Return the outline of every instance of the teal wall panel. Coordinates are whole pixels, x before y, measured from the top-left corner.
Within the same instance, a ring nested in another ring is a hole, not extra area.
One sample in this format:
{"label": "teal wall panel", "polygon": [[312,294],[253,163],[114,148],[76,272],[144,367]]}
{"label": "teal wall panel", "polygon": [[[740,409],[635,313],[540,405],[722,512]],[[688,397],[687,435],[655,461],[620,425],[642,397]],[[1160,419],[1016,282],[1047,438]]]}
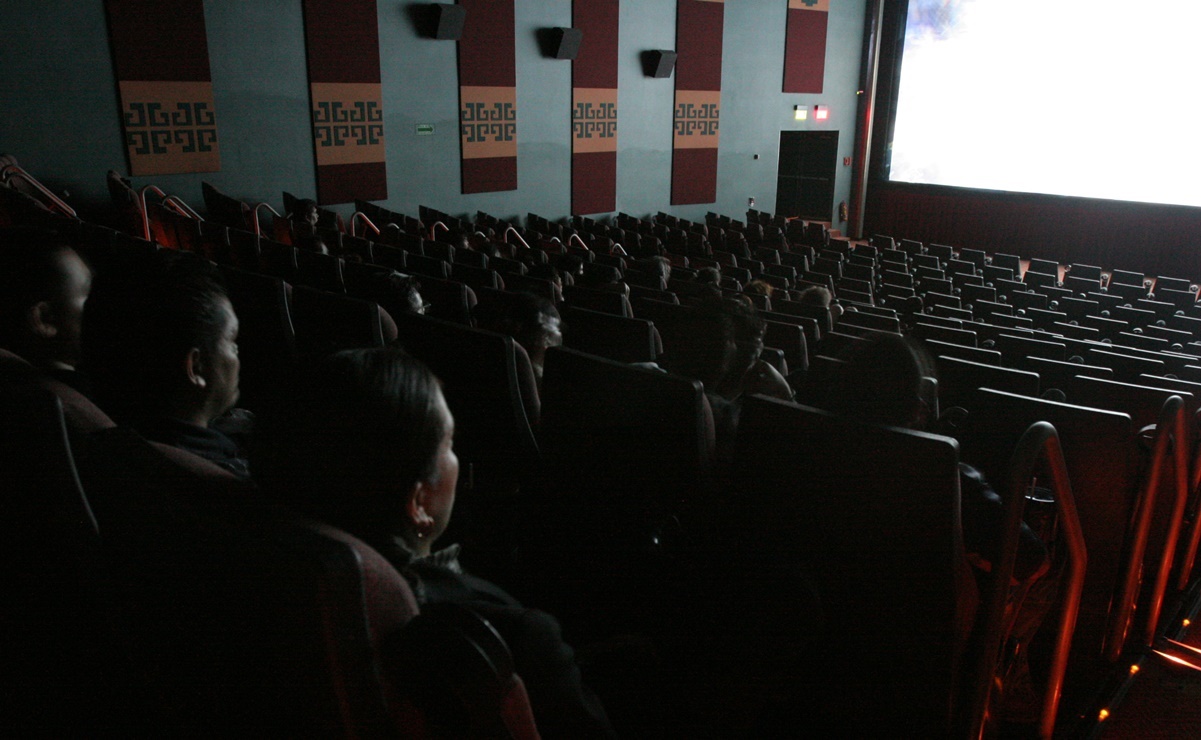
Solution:
{"label": "teal wall panel", "polygon": [[[670,207],[673,80],[644,77],[639,56],[645,50],[675,48],[675,0],[640,0],[621,3],[619,59],[619,137],[617,209],[640,216],[661,210],[696,219],[713,210],[738,217],[752,196],[762,210],[774,208],[779,135],[782,130],[834,128],[840,131],[840,157],[852,155],[858,71],[865,0],[832,1],[824,94],[781,94],[786,0],[727,0],[724,26],[721,141],[716,204]],[[409,16],[411,3],[379,3],[379,20],[390,208],[413,214],[421,203],[457,214],[482,210],[500,217],[523,216],[528,210],[553,219],[567,215],[570,205],[570,62],[541,58],[536,29],[571,25],[570,3],[559,0],[517,0],[515,29],[518,90],[518,191],[465,196],[460,193],[457,125],[458,85],[454,42],[420,39]],[[0,151],[16,155],[32,172],[83,208],[103,206],[107,198],[103,174],[109,169],[127,172],[102,1],[15,0],[0,4],[0,28],[7,29],[0,50]],[[301,6],[299,0],[206,1],[205,10],[222,150],[222,172],[135,179],[135,186],[152,183],[200,207],[201,178],[246,201],[266,201],[280,209],[282,190],[312,197],[315,188]],[[794,104],[830,106],[830,123],[793,121]],[[850,170],[839,163],[835,204],[849,197]],[[434,124],[433,136],[417,136],[417,124]]]}

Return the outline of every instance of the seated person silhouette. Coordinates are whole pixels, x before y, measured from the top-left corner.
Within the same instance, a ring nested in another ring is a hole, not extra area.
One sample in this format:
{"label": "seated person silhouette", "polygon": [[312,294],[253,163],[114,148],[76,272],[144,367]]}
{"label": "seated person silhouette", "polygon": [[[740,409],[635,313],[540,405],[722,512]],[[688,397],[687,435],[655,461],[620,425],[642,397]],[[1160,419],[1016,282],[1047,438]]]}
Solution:
{"label": "seated person silhouette", "polygon": [[77,371],[83,310],[89,295],[92,277],[90,269],[68,243],[52,232],[22,229],[13,229],[0,234],[0,335],[0,346],[48,374],[82,391],[86,390],[86,385]]}
{"label": "seated person silhouette", "polygon": [[396,348],[345,350],[324,359],[298,388],[293,402],[263,420],[261,458],[255,458],[263,489],[296,509],[355,535],[381,553],[410,583],[419,606],[449,602],[467,606],[489,621],[510,646],[516,670],[526,685],[539,731],[545,737],[607,737],[613,735],[605,712],[593,693],[583,685],[572,649],[563,642],[557,620],[542,612],[524,607],[498,586],[465,573],[458,561],[458,544],[436,551],[433,546],[448,526],[454,506],[460,464],[453,450],[454,421],[436,378],[426,366]]}
{"label": "seated person silhouette", "polygon": [[511,294],[509,299],[497,304],[488,305],[482,304],[476,306],[473,313],[478,328],[505,334],[511,337],[526,350],[540,389],[547,348],[560,346],[563,342],[561,317],[553,302],[548,299],[526,292]]}
{"label": "seated person silhouette", "polygon": [[[826,410],[861,421],[928,432],[934,420],[929,417],[934,404],[927,400],[929,390],[924,378],[934,376],[933,361],[918,344],[897,334],[881,333],[849,353],[839,371],[831,376],[827,385],[816,397],[818,405]],[[978,569],[987,572],[999,556],[1000,548],[995,533],[1001,529],[1003,512],[1002,501],[979,472],[966,463],[960,463],[964,542],[969,558]],[[1015,579],[1023,581],[1043,572],[1048,566],[1046,549],[1032,530],[1023,525],[1014,575]]]}
{"label": "seated person silhouette", "polygon": [[[934,375],[932,359],[918,343],[897,334],[881,333],[848,354],[846,361],[817,395],[823,409],[860,421],[924,431],[936,420],[929,417],[934,404],[926,400],[930,386],[924,380]],[[1006,663],[999,667],[997,705],[1000,716],[1011,722],[1033,723],[1041,706],[1038,694],[1031,688],[1027,649],[1055,601],[1058,591],[1058,579],[1048,572],[1052,566],[1045,544],[1024,521],[1021,526],[1006,615],[1010,643]],[[1001,553],[1000,534],[1003,528],[1004,503],[978,470],[960,461],[961,517],[965,553],[976,573],[981,593],[987,593],[986,581]]]}
{"label": "seated person silhouette", "polygon": [[239,396],[238,319],[211,263],[188,254],[159,252],[130,265],[119,274],[99,274],[83,317],[83,366],[90,375],[97,403],[120,424],[132,427],[149,440],[197,456],[245,482],[250,478],[247,462],[237,444],[224,431],[246,426],[250,416],[245,412],[227,417]]}
{"label": "seated person silhouette", "polygon": [[88,266],[64,239],[50,231],[20,228],[0,231],[0,381],[18,386],[43,388],[59,397],[69,429],[75,434],[112,426],[112,421],[89,400],[90,384],[77,367],[79,362],[82,315],[90,293],[92,275]]}

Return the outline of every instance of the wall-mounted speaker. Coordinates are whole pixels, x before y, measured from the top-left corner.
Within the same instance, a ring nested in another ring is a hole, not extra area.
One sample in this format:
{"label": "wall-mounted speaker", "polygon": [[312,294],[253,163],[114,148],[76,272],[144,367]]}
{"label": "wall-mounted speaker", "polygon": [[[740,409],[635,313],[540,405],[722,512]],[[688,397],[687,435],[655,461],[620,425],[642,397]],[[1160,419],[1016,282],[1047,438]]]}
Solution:
{"label": "wall-mounted speaker", "polygon": [[423,31],[426,37],[441,40],[460,40],[463,33],[466,16],[466,7],[454,4],[433,3],[428,5]]}
{"label": "wall-mounted speaker", "polygon": [[582,30],[571,28],[554,28],[551,33],[550,54],[553,58],[563,60],[574,60],[578,55],[582,38]]}
{"label": "wall-mounted speaker", "polygon": [[677,52],[665,50],[650,50],[642,53],[642,58],[644,73],[647,77],[658,78],[667,78],[671,76],[677,59]]}

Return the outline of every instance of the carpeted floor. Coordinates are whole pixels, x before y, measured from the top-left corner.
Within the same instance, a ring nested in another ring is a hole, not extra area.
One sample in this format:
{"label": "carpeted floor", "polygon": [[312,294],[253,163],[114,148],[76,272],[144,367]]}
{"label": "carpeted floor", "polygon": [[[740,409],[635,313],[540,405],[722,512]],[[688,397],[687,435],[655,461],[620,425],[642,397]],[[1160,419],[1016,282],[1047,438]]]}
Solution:
{"label": "carpeted floor", "polygon": [[[1151,654],[1142,662],[1142,666],[1125,698],[1112,711],[1112,715],[1101,724],[1099,737],[1105,740],[1123,740],[1127,738],[1146,740],[1201,738],[1201,671],[1176,666],[1160,656]],[[1201,649],[1201,624],[1195,614],[1197,607],[1195,602],[1189,612],[1193,614],[1192,623],[1176,639],[1185,644]],[[1194,656],[1194,662],[1201,664],[1201,656]]]}

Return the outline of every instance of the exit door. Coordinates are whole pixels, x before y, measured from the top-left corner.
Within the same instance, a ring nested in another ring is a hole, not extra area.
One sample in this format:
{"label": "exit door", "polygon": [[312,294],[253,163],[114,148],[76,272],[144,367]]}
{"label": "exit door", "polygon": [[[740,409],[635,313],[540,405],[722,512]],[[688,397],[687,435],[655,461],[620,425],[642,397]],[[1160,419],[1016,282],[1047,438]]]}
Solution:
{"label": "exit door", "polygon": [[834,187],[838,152],[838,131],[782,131],[781,135],[777,189],[776,214],[813,220],[830,221],[833,215]]}

